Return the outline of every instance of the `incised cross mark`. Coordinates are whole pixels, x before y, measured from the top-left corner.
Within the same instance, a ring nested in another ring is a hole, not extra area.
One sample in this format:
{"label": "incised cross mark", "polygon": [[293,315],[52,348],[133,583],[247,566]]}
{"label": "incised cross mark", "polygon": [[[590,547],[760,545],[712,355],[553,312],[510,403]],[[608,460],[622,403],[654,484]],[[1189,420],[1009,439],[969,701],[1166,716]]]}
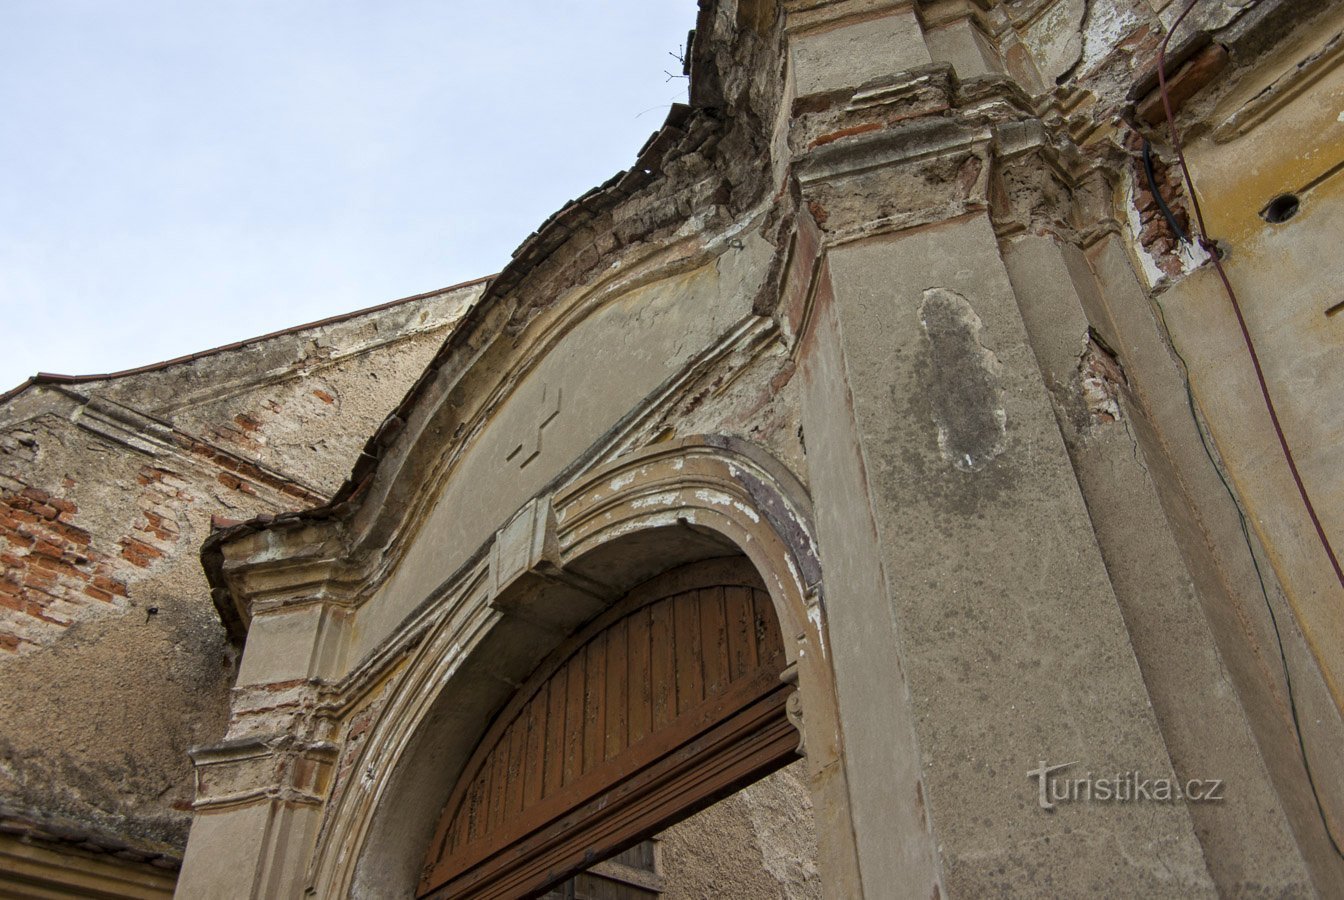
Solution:
{"label": "incised cross mark", "polygon": [[525,435],[512,448],[506,456],[506,461],[517,462],[520,469],[524,468],[541,453],[542,430],[559,415],[561,406],[561,389],[557,387],[553,389],[543,383],[539,406],[539,416],[535,426],[526,431]]}

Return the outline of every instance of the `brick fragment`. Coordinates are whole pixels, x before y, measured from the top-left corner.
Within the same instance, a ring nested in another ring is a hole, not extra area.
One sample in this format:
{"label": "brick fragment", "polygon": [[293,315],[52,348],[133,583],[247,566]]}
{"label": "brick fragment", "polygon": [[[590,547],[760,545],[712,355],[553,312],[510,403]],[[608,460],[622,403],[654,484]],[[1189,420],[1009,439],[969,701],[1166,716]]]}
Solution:
{"label": "brick fragment", "polygon": [[163,552],[154,546],[134,538],[122,538],[122,557],[138,567],[145,568],[163,556]]}
{"label": "brick fragment", "polygon": [[103,575],[98,575],[93,578],[91,582],[93,586],[116,596],[127,597],[128,593],[126,585],[121,582]]}

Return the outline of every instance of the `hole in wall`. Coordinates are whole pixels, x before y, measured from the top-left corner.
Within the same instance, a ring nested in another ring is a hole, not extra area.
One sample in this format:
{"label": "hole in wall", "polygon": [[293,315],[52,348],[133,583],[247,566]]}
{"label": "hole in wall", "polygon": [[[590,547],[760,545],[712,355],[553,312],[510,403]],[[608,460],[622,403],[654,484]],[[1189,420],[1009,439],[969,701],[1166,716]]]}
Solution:
{"label": "hole in wall", "polygon": [[1260,214],[1263,219],[1273,224],[1283,223],[1294,217],[1300,210],[1300,201],[1297,195],[1289,193],[1280,195],[1271,200],[1264,208]]}

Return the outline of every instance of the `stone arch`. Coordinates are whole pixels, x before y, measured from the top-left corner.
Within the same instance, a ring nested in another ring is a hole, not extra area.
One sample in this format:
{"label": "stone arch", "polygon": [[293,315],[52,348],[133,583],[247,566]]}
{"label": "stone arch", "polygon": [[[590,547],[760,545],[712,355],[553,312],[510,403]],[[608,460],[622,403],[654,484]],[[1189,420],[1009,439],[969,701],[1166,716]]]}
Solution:
{"label": "stone arch", "polygon": [[550,495],[530,502],[429,606],[421,639],[387,690],[389,699],[370,730],[350,782],[327,813],[308,882],[318,896],[408,896],[418,883],[424,858],[445,800],[493,717],[544,656],[626,590],[660,572],[693,561],[738,554],[745,556],[760,575],[782,630],[787,676],[798,685],[789,705],[790,718],[800,729],[822,844],[819,861],[829,885],[841,891],[858,880],[840,750],[841,740],[826,638],[821,579],[806,490],[790,472],[759,448],[731,438],[705,437],[661,443],[580,476]]}

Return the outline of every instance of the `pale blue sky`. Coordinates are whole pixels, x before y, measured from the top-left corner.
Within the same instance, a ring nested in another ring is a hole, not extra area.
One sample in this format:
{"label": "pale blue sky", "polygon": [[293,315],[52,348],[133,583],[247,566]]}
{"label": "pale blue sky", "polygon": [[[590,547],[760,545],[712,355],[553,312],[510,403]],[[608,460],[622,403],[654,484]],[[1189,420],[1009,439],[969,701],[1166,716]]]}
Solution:
{"label": "pale blue sky", "polygon": [[0,352],[0,392],[37,371],[84,374],[132,367],[493,273],[527,234],[560,206],[633,163],[636,151],[686,89],[672,57],[695,22],[694,0],[0,0]]}

